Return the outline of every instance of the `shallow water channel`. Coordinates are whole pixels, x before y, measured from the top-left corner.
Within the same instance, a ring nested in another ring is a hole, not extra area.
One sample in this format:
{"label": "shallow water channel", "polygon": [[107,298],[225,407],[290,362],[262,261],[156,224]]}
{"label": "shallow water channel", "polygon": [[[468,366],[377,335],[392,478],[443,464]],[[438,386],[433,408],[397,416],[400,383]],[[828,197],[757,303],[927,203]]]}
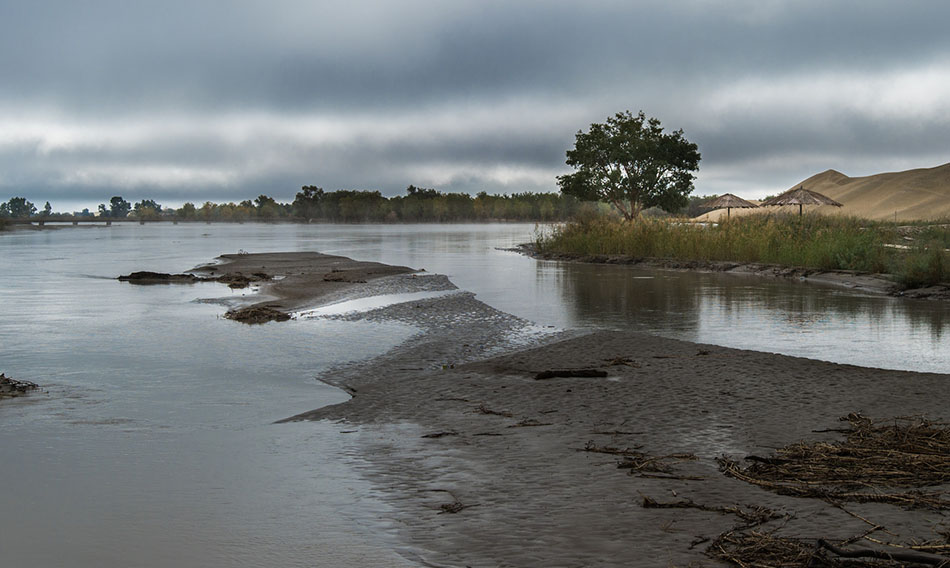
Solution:
{"label": "shallow water channel", "polygon": [[414,566],[395,551],[401,547],[385,506],[358,470],[358,447],[339,432],[346,426],[318,423],[272,424],[283,417],[347,399],[345,394],[312,379],[330,367],[383,353],[418,331],[410,325],[312,317],[279,324],[248,327],[221,318],[222,305],[195,301],[235,295],[223,285],[132,286],[112,278],[136,270],[181,272],[224,253],[311,250],[413,267],[448,275],[455,284],[495,307],[555,329],[577,327],[636,329],[689,340],[879,367],[950,372],[950,308],[946,304],[864,295],[841,289],[758,277],[640,270],[627,267],[541,262],[499,249],[532,239],[533,224],[376,226],[152,224],[0,233],[0,372],[42,384],[46,393],[0,403],[0,564],[7,566]]}

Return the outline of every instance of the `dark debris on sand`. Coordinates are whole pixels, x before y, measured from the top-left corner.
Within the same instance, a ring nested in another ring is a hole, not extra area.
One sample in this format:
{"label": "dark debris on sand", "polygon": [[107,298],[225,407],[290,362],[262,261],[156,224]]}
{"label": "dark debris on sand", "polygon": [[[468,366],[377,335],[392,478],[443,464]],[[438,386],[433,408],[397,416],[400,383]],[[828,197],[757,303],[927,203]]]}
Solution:
{"label": "dark debris on sand", "polygon": [[847,439],[840,442],[799,442],[780,448],[772,457],[747,456],[750,465],[743,467],[736,461],[721,458],[720,465],[725,474],[783,495],[818,498],[836,502],[867,502],[888,503],[908,508],[950,509],[950,500],[940,491],[922,491],[922,487],[933,487],[950,483],[950,426],[918,417],[901,417],[878,423],[853,412],[840,420],[848,422],[850,427],[844,430]]}
{"label": "dark debris on sand", "polygon": [[17,380],[9,377],[6,377],[4,373],[0,373],[0,400],[7,398],[12,398],[21,396],[38,389],[38,385],[28,381]]}
{"label": "dark debris on sand", "polygon": [[273,307],[267,306],[252,306],[248,307],[229,311],[223,317],[246,324],[261,324],[273,321],[286,321],[291,319],[290,315]]}
{"label": "dark debris on sand", "polygon": [[187,284],[199,282],[217,282],[225,284],[232,289],[239,289],[246,288],[252,283],[272,280],[272,276],[263,272],[256,272],[250,275],[246,275],[240,272],[230,273],[215,277],[200,277],[193,274],[173,274],[148,271],[138,271],[117,277],[117,280],[141,285],[182,283]]}
{"label": "dark debris on sand", "polygon": [[[783,447],[768,457],[748,456],[746,468],[734,460],[720,459],[723,474],[783,495],[822,499],[843,510],[842,502],[883,503],[909,509],[944,511],[950,509],[950,502],[940,489],[950,482],[950,425],[920,417],[899,417],[877,423],[855,412],[841,419],[850,426],[842,430],[846,439],[838,442],[800,442]],[[830,539],[781,537],[770,531],[738,529],[720,535],[706,552],[709,556],[739,566],[815,567],[834,566],[863,567],[950,566],[950,532],[935,540],[913,538],[895,543],[871,535],[880,532],[896,537],[886,527],[849,512],[870,526],[865,533],[834,543]],[[860,541],[863,546],[852,546]]]}

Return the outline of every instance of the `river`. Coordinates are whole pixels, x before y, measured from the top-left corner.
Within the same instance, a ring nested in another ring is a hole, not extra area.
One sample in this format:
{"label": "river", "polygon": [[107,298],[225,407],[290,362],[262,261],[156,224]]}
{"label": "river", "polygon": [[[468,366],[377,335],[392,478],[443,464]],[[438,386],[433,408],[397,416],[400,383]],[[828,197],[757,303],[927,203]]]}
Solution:
{"label": "river", "polygon": [[383,500],[359,472],[358,446],[339,442],[346,425],[317,423],[273,424],[278,419],[348,398],[313,378],[331,367],[381,354],[419,331],[411,325],[315,318],[251,327],[222,319],[223,306],[196,300],[234,296],[224,285],[131,286],[113,277],[137,270],[181,272],[224,253],[310,250],[412,267],[443,274],[490,305],[554,330],[577,327],[634,329],[682,339],[885,368],[950,372],[950,307],[943,303],[875,296],[827,286],[749,276],[646,270],[628,267],[537,261],[502,249],[533,239],[534,224],[450,225],[303,225],[151,224],[0,233],[0,372],[42,384],[44,393],[0,403],[0,552],[3,566],[414,566],[396,551],[402,547]]}

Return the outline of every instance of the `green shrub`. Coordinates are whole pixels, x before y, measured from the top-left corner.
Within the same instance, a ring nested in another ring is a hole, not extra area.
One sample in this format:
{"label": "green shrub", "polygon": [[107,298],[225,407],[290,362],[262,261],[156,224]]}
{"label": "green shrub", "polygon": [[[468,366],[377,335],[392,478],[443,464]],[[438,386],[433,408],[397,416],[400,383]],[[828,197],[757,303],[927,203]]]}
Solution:
{"label": "green shrub", "polygon": [[629,222],[591,214],[538,237],[537,246],[542,253],[563,253],[585,255],[621,255],[640,258],[665,258],[681,260],[722,261],[772,264],[826,270],[846,270],[876,273],[892,273],[903,286],[919,286],[950,280],[950,262],[943,251],[950,239],[950,230],[945,226],[930,226],[917,230],[917,243],[926,235],[928,244],[910,252],[892,245],[903,241],[895,224],[839,216],[759,214],[732,218],[716,224],[697,224],[675,220],[642,218]]}
{"label": "green shrub", "polygon": [[944,282],[950,281],[950,263],[947,258],[947,253],[937,245],[924,249],[920,249],[905,253],[903,261],[897,264],[894,273],[899,283],[905,288],[915,288],[928,286]]}

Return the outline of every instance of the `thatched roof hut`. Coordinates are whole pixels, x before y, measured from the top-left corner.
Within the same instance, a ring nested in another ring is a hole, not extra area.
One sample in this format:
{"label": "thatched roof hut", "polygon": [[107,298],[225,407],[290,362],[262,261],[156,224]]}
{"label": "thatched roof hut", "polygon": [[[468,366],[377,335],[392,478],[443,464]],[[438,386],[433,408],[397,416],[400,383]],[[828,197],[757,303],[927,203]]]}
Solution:
{"label": "thatched roof hut", "polygon": [[808,190],[802,186],[785,192],[762,203],[761,206],[772,206],[799,205],[801,216],[803,205],[829,205],[838,207],[842,207],[842,204],[822,194]]}
{"label": "thatched roof hut", "polygon": [[704,204],[704,206],[713,209],[718,209],[727,208],[727,218],[729,217],[731,208],[752,208],[759,207],[753,203],[738,197],[730,193],[726,193]]}

